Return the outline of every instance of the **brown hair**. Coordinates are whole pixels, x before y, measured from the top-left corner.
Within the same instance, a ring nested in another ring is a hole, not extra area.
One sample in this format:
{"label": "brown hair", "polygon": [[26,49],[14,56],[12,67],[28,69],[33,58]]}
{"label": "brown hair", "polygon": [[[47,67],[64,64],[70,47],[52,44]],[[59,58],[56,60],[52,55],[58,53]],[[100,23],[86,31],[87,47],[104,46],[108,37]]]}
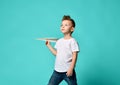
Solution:
{"label": "brown hair", "polygon": [[75,27],[75,21],[68,15],[66,16],[65,14],[62,19],[62,21],[65,20],[70,20],[72,23],[73,27]]}

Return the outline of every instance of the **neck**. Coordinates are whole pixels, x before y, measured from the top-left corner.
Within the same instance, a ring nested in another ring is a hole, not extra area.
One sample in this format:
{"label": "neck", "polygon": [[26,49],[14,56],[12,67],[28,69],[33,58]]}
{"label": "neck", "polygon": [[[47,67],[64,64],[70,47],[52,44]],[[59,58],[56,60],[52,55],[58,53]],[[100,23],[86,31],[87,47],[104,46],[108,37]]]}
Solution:
{"label": "neck", "polygon": [[68,39],[72,38],[72,37],[71,33],[67,33],[69,34],[64,34],[64,39]]}

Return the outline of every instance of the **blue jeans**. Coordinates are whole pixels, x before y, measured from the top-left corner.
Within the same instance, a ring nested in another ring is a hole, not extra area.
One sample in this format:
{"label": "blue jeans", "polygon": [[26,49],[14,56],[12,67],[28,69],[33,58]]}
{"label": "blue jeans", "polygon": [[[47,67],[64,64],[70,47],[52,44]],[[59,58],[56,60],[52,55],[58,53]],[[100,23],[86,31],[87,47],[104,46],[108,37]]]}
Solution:
{"label": "blue jeans", "polygon": [[65,80],[66,81],[68,85],[77,85],[77,82],[75,70],[73,70],[73,75],[69,77],[67,77],[66,73],[68,72],[61,72],[63,73],[59,72],[58,72],[54,70],[54,71],[49,81],[48,85],[59,85],[61,81],[62,83],[62,80]]}

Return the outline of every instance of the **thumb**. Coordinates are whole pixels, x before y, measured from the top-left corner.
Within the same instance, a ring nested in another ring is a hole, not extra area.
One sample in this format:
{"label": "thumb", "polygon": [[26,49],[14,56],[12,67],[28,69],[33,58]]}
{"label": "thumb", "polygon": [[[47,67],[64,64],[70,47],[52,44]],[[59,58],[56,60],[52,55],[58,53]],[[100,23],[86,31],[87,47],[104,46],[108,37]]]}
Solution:
{"label": "thumb", "polygon": [[48,43],[48,41],[46,41],[46,46]]}

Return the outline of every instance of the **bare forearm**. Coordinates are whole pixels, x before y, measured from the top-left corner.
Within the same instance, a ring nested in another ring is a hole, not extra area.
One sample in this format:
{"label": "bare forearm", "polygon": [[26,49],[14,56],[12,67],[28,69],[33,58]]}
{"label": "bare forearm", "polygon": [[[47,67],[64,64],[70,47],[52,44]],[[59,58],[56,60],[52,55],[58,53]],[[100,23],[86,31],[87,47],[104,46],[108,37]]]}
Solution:
{"label": "bare forearm", "polygon": [[77,52],[73,52],[72,57],[72,61],[70,67],[67,72],[66,75],[68,76],[72,76],[73,72],[73,70],[75,66],[77,59]]}
{"label": "bare forearm", "polygon": [[47,45],[47,46],[52,53],[53,54],[56,56],[57,52],[51,45]]}
{"label": "bare forearm", "polygon": [[74,52],[72,57],[72,61],[70,66],[70,70],[71,68],[73,70],[75,66],[77,59],[77,52]]}

